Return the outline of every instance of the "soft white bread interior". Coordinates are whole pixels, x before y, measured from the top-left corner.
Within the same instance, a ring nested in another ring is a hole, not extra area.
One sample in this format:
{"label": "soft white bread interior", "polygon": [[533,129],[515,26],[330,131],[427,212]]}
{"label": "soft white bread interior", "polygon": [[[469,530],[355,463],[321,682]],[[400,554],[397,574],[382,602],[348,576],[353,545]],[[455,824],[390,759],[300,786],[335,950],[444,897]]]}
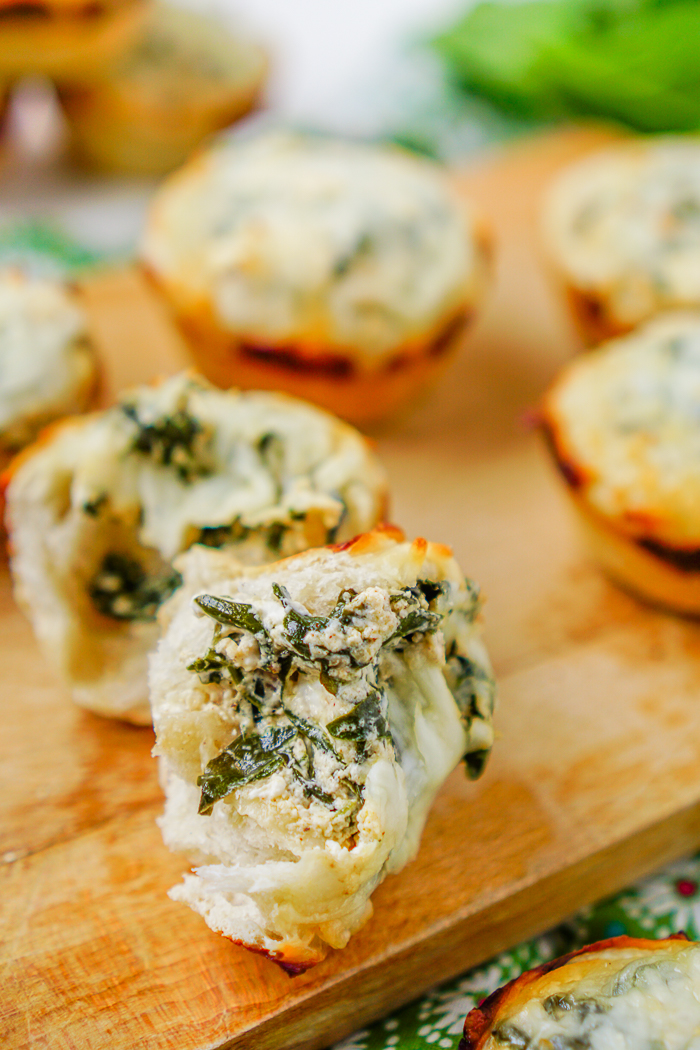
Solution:
{"label": "soft white bread interior", "polygon": [[295,971],[315,964],[332,948],[341,948],[371,914],[370,894],[385,875],[401,868],[414,856],[430,804],[446,776],[463,756],[472,777],[480,774],[493,741],[494,682],[478,624],[478,590],[461,572],[448,547],[419,540],[409,544],[398,531],[384,527],[343,546],[312,550],[269,566],[245,569],[229,553],[194,548],[177,561],[185,584],[160,612],[166,629],[150,664],[151,701],[167,802],[161,826],[167,846],[185,852],[197,867],[170,894],[198,911],[213,929]]}
{"label": "soft white bread interior", "polygon": [[200,379],[183,373],[156,386],[134,389],[110,410],[59,424],[27,450],[12,469],[6,492],[15,592],[47,654],[80,704],[97,712],[143,723],[149,722],[146,655],[157,639],[156,609],[181,582],[172,558],[194,543],[235,548],[238,558],[255,564],[337,539],[343,540],[371,527],[383,517],[386,497],[384,473],[365,440],[355,430],[314,407],[283,395],[218,391]]}

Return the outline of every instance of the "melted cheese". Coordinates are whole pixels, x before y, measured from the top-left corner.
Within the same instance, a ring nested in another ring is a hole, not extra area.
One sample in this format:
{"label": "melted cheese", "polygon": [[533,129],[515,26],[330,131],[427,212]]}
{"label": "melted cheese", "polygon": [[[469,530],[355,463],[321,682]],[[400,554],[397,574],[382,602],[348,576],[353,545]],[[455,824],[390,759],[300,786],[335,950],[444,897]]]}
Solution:
{"label": "melted cheese", "polygon": [[610,315],[623,324],[633,325],[663,308],[700,305],[700,144],[694,141],[668,139],[650,143],[624,144],[572,166],[557,182],[546,205],[545,227],[554,258],[574,285],[581,290],[597,293],[606,301]]}
{"label": "melted cheese", "polygon": [[[199,865],[171,895],[198,910],[213,928],[253,946],[293,951],[300,944],[320,958],[328,946],[341,947],[370,914],[369,896],[385,874],[398,870],[415,855],[429,807],[440,785],[465,752],[490,749],[492,742],[493,679],[475,620],[476,604],[454,560],[441,548],[400,543],[379,535],[371,552],[314,550],[264,569],[243,569],[223,553],[194,549],[178,561],[186,584],[163,612],[168,627],[151,662],[151,694],[158,753],[164,759],[167,805],[161,825],[167,845],[190,855]],[[308,791],[290,765],[224,793],[208,815],[198,813],[198,778],[231,742],[287,724],[290,714],[315,725],[322,744],[311,734],[299,755],[313,751],[310,775],[326,797]],[[190,601],[201,589],[249,607],[264,627],[267,643],[254,644],[257,660],[247,664],[252,636],[233,627],[228,649],[214,638],[214,622]],[[197,657],[210,652],[212,644],[248,673],[266,681],[253,710],[248,700],[250,685],[214,680],[191,669]],[[444,678],[446,650],[472,661],[472,673],[490,686],[480,699],[472,689],[469,708],[460,709]],[[305,632],[302,649],[279,684],[268,646],[279,655],[289,651],[288,609],[296,615],[331,618]],[[371,720],[366,721],[362,744],[338,734],[336,720],[349,717],[368,696],[377,696],[389,732],[383,734]],[[408,609],[429,608],[417,595],[424,580],[441,581],[443,594],[435,600],[434,626],[403,637],[397,635]],[[334,612],[340,595],[351,591],[339,619]],[[287,588],[287,604],[275,596],[273,584]],[[247,637],[245,651],[235,647]]]}
{"label": "melted cheese", "polygon": [[[169,564],[177,554],[197,541],[235,546],[237,557],[254,564],[337,538],[340,542],[375,524],[383,512],[384,473],[359,433],[317,409],[283,395],[221,391],[181,374],[154,388],[142,388],[126,395],[121,406],[63,426],[18,468],[7,491],[16,590],[49,654],[74,688],[77,701],[96,710],[147,720],[145,654],[157,638],[156,624],[120,617],[119,580],[109,562],[111,554],[139,565],[156,586],[173,579]],[[128,601],[158,605],[138,586]],[[115,601],[110,605],[110,586],[115,589]]]}
{"label": "melted cheese", "polygon": [[86,319],[71,295],[57,282],[27,278],[17,271],[0,271],[0,445],[14,450],[31,441],[41,426],[59,416],[83,407],[95,369],[94,356],[88,342]]}
{"label": "melted cheese", "polygon": [[627,337],[609,343],[572,361],[546,398],[545,414],[554,435],[558,452],[582,479],[580,491],[592,507],[624,532],[683,547],[700,547],[700,315],[679,314],[662,317]]}
{"label": "melted cheese", "polygon": [[352,349],[371,359],[434,327],[469,301],[478,267],[473,221],[437,167],[394,150],[277,134],[246,142],[223,142],[170,180],[156,197],[143,249],[146,260],[184,302],[210,301],[221,327],[264,344],[300,341]]}
{"label": "melted cheese", "polygon": [[[506,1037],[492,1037],[485,1043],[489,1050],[529,1047],[538,1050],[558,1046],[594,1050],[682,1050],[700,1045],[700,946],[689,944],[673,951],[621,949],[598,952],[590,959],[586,955],[588,974],[577,980],[576,962],[554,972],[548,981],[548,996],[541,999],[536,990],[524,1006],[498,1017],[495,1030]],[[558,994],[570,997],[564,1009],[557,1008],[555,999]]]}

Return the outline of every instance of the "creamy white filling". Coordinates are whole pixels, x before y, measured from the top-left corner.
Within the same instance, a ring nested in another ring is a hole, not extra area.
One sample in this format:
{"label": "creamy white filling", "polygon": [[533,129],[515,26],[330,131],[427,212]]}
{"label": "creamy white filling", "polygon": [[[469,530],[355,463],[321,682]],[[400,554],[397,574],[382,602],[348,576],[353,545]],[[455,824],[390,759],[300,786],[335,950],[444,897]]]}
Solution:
{"label": "creamy white filling", "polygon": [[189,180],[184,177],[163,188],[145,244],[145,255],[168,276],[184,275],[190,293],[210,295],[219,319],[226,328],[259,342],[307,341],[357,349],[371,357],[383,353],[435,325],[468,301],[477,263],[473,224],[463,204],[435,166],[392,150],[278,134],[245,143],[232,143],[212,151]]}
{"label": "creamy white filling", "polygon": [[649,145],[628,144],[582,161],[560,177],[551,194],[546,213],[546,228],[556,258],[582,290],[600,291],[609,303],[613,316],[624,323],[634,323],[662,307],[700,304],[700,147],[692,141],[668,140]]}
{"label": "creamy white filling", "polygon": [[[562,994],[573,997],[573,1005],[552,1015],[539,999],[534,999],[499,1025],[515,1026],[531,1040],[531,1050],[560,1045],[602,1050],[684,1050],[700,1044],[700,948],[693,943],[681,951],[672,953],[629,951],[629,961],[625,961],[625,953],[599,953],[608,965],[594,976],[572,984],[566,983],[566,967],[562,971]],[[506,1048],[509,1044],[491,1038],[488,1046]],[[627,965],[622,969],[620,955]],[[576,1001],[584,1005],[577,1009]]]}
{"label": "creamy white filling", "polygon": [[658,534],[659,540],[700,545],[700,315],[679,314],[663,316],[626,338],[609,343],[572,363],[550,393],[548,404],[564,454],[583,472],[586,499],[605,516],[619,518],[624,528]]}
{"label": "creamy white filling", "polygon": [[45,280],[27,279],[15,271],[0,273],[0,436],[11,436],[15,429],[23,430],[23,420],[58,413],[63,402],[69,411],[75,389],[85,383],[86,368],[84,358],[76,349],[76,340],[87,336],[86,317],[59,284]]}

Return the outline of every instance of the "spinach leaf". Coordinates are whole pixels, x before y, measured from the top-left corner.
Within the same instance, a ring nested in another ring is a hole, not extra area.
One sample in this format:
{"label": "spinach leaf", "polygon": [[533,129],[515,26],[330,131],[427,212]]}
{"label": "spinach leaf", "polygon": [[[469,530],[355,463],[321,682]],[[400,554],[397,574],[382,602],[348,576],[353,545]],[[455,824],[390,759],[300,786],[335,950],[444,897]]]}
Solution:
{"label": "spinach leaf", "polygon": [[187,669],[198,674],[202,682],[206,684],[214,682],[218,683],[226,679],[238,685],[243,679],[243,672],[239,668],[213,647],[211,647],[204,657],[197,658],[191,663],[187,665]]}
{"label": "spinach leaf", "polygon": [[289,646],[292,651],[306,659],[310,659],[310,651],[304,640],[306,633],[312,630],[323,631],[331,619],[327,617],[314,617],[308,614],[299,613],[292,605],[291,598],[287,589],[277,583],[273,583],[272,588],[273,592],[286,610],[286,614],[283,623]]}
{"label": "spinach leaf", "polygon": [[466,753],[463,759],[468,779],[475,780],[481,776],[484,770],[490,754],[490,749],[484,749]]}
{"label": "spinach leaf", "polygon": [[284,708],[285,713],[294,727],[296,728],[298,733],[310,741],[318,748],[332,754],[335,758],[339,757],[336,752],[321,726],[308,720],[296,715],[288,709]]}
{"label": "spinach leaf", "polygon": [[277,434],[273,432],[268,432],[257,441],[257,450],[264,465],[273,480],[276,489],[275,498],[279,501],[283,491],[283,486],[285,462],[285,444],[283,439]]}
{"label": "spinach leaf", "polygon": [[462,716],[466,719],[480,716],[477,704],[480,693],[490,693],[493,689],[493,683],[491,677],[484,669],[462,654],[457,652],[453,644],[447,657],[445,671],[445,677]]}
{"label": "spinach leaf", "polygon": [[265,534],[265,542],[268,549],[274,553],[279,554],[281,551],[285,533],[289,530],[290,526],[283,522],[273,522],[267,528]]}
{"label": "spinach leaf", "polygon": [[97,572],[88,586],[88,594],[96,610],[104,616],[121,621],[153,621],[159,607],[182,583],[182,575],[171,567],[167,566],[160,573],[149,575],[143,565],[131,556],[111,551],[105,556]]}
{"label": "spinach leaf", "polygon": [[94,518],[98,517],[101,509],[108,501],[108,493],[102,492],[93,499],[85,501],[82,506],[82,511],[87,515]]}
{"label": "spinach leaf", "polygon": [[423,595],[429,604],[441,595],[446,593],[449,589],[448,585],[443,581],[424,580],[417,580],[417,588]]}
{"label": "spinach leaf", "polygon": [[218,548],[239,542],[247,538],[252,530],[241,523],[240,518],[236,518],[231,523],[224,525],[203,527],[196,542],[209,547]]}
{"label": "spinach leaf", "polygon": [[199,814],[210,815],[215,802],[229,795],[237,788],[270,776],[288,761],[288,756],[281,751],[296,735],[295,727],[289,726],[269,726],[260,734],[255,733],[245,734],[235,740],[208,764],[204,772],[197,780],[197,785],[202,789],[199,807]]}
{"label": "spinach leaf", "polygon": [[227,598],[204,594],[195,597],[195,602],[204,612],[218,623],[227,626],[232,626],[249,632],[254,635],[267,634],[262,623],[252,611],[250,605],[242,603],[236,603]]}
{"label": "spinach leaf", "polygon": [[183,482],[189,482],[198,476],[205,476],[211,473],[211,466],[202,456],[203,450],[202,446],[206,437],[204,428],[200,422],[181,408],[168,416],[163,416],[150,423],[144,423],[139,417],[135,404],[126,403],[121,406],[125,415],[136,424],[138,430],[132,444],[132,450],[148,456],[160,465],[173,467]]}
{"label": "spinach leaf", "polygon": [[367,742],[369,737],[375,735],[381,738],[391,739],[390,730],[381,709],[382,694],[375,690],[351,709],[348,713],[339,717],[327,724],[326,729],[330,734],[338,739],[350,740],[364,746]]}
{"label": "spinach leaf", "polygon": [[401,620],[395,632],[387,641],[406,638],[416,633],[434,633],[439,627],[441,620],[441,616],[428,610],[419,609],[410,610]]}

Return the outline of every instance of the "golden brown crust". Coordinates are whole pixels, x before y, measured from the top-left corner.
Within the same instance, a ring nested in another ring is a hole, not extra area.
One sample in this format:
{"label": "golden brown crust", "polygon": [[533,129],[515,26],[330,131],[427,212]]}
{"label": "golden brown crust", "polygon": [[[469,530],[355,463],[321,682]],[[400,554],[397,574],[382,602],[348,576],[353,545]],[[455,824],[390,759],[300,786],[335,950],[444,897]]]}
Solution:
{"label": "golden brown crust", "polygon": [[325,953],[309,953],[309,958],[290,960],[282,949],[273,951],[260,946],[252,945],[242,940],[223,935],[225,939],[255,954],[261,955],[271,960],[290,977],[300,976],[315,966],[325,958]]}
{"label": "golden brown crust", "polygon": [[601,297],[591,292],[581,290],[571,285],[565,285],[565,292],[577,329],[583,338],[587,346],[594,346],[609,339],[626,334],[632,330],[634,326],[623,324],[610,315],[605,300]]}
{"label": "golden brown crust", "polygon": [[623,935],[599,941],[540,965],[529,970],[495,991],[467,1015],[464,1026],[464,1033],[458,1050],[482,1050],[509,1005],[516,1001],[524,1001],[538,996],[536,986],[545,976],[582,958],[600,952],[633,948],[650,951],[657,951],[665,945],[679,941],[690,942],[687,936],[683,931],[661,940],[635,938]]}
{"label": "golden brown crust", "polygon": [[[396,349],[374,367],[367,366],[349,349],[307,345],[297,342],[293,345],[264,346],[240,339],[220,327],[208,305],[200,303],[197,308],[175,310],[175,318],[186,339],[196,365],[210,381],[223,388],[235,385],[243,389],[281,390],[314,403],[359,426],[372,424],[392,416],[400,408],[427,392],[463,344],[473,314],[463,308],[421,339]],[[146,268],[149,279],[160,289],[158,277]]]}
{"label": "golden brown crust", "polygon": [[232,35],[221,23],[178,8],[159,3],[142,38],[95,83],[60,88],[60,99],[71,126],[73,153],[83,162],[103,170],[142,174],[164,174],[179,166],[205,138],[241,118],[258,104],[269,65],[263,50],[252,41]]}
{"label": "golden brown crust", "polygon": [[585,470],[567,449],[564,433],[546,415],[546,408],[540,420],[543,434],[557,467],[565,480],[583,537],[591,556],[612,580],[635,595],[661,608],[691,616],[700,615],[700,550],[697,546],[681,547],[654,539],[657,522],[650,514],[628,511],[624,521],[612,521],[596,511],[586,499],[585,491],[590,479]]}
{"label": "golden brown crust", "polygon": [[30,75],[48,76],[69,82],[89,83],[99,78],[104,67],[130,46],[142,28],[150,10],[150,0],[121,0],[117,3],[90,5],[62,5],[60,10],[39,7],[32,13],[36,5],[7,5],[0,12],[0,78]]}

